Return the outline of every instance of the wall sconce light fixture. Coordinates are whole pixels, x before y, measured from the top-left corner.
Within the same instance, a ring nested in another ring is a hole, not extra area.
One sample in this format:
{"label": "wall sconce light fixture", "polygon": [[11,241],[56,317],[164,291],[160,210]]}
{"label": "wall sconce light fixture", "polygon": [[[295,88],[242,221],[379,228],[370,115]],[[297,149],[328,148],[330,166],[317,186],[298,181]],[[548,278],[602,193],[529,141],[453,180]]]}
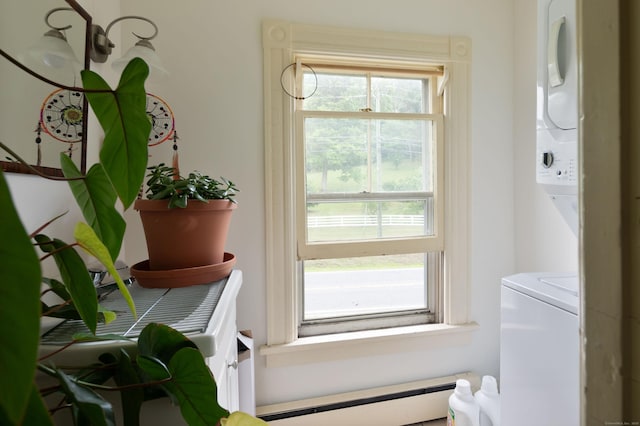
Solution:
{"label": "wall sconce light fixture", "polygon": [[108,37],[111,27],[118,22],[127,19],[135,19],[147,22],[154,28],[154,33],[148,37],[144,37],[134,33],[132,34],[140,40],[131,48],[119,59],[113,62],[112,66],[120,72],[133,57],[139,57],[147,63],[151,71],[165,75],[169,73],[163,66],[150,41],[158,34],[158,29],[155,23],[148,18],[137,16],[123,16],[112,21],[104,30],[98,25],[92,23],[92,44],[90,53],[92,61],[104,64],[115,46]]}
{"label": "wall sconce light fixture", "polygon": [[55,12],[64,10],[73,11],[73,8],[63,7],[51,9],[45,16],[45,23],[50,29],[32,46],[25,52],[18,57],[23,62],[33,61],[42,62],[48,66],[56,68],[62,68],[69,65],[76,71],[82,69],[81,63],[77,58],[66,38],[64,31],[71,28],[71,25],[60,27],[53,26],[49,21],[50,16]]}
{"label": "wall sconce light fixture", "polygon": [[[118,71],[122,71],[128,62],[135,57],[139,57],[145,61],[153,74],[167,75],[168,71],[163,66],[150,41],[158,34],[158,29],[155,23],[148,18],[137,16],[124,16],[114,20],[107,25],[106,30],[95,24],[91,24],[91,44],[89,48],[91,60],[97,63],[104,63],[111,54],[115,44],[108,38],[109,32],[114,24],[125,19],[135,19],[145,21],[152,25],[154,31],[151,36],[145,37],[132,33],[140,40],[120,58],[114,61],[111,66]],[[50,29],[40,39],[37,43],[20,57],[24,58],[38,59],[47,65],[60,68],[69,64],[73,65],[74,69],[81,69],[80,63],[76,57],[63,32],[72,26],[54,27],[49,21],[50,16],[57,11],[74,9],[63,7],[51,9],[45,16],[45,23]]]}

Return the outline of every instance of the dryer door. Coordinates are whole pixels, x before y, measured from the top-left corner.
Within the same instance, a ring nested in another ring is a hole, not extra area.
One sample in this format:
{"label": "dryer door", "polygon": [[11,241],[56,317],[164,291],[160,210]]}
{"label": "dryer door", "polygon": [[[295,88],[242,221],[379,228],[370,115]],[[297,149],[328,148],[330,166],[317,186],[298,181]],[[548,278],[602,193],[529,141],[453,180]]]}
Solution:
{"label": "dryer door", "polygon": [[547,41],[546,58],[539,58],[546,61],[547,67],[547,111],[548,117],[554,125],[561,129],[577,129],[578,111],[577,90],[578,88],[577,71],[576,9],[575,0],[551,0],[548,6],[545,29],[539,29],[547,32]]}

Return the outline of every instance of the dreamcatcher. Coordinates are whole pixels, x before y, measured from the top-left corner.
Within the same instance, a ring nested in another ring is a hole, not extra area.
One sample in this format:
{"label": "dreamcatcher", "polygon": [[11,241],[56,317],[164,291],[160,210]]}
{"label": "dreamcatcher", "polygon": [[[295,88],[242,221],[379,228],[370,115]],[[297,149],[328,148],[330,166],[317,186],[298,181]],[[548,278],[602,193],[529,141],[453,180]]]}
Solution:
{"label": "dreamcatcher", "polygon": [[74,144],[82,141],[83,105],[83,101],[84,97],[82,92],[63,89],[57,89],[48,95],[43,102],[40,111],[40,116],[36,130],[37,135],[36,139],[37,149],[37,165],[41,165],[41,133],[44,132],[59,141],[70,144],[67,152],[70,158],[74,149]]}
{"label": "dreamcatcher", "polygon": [[[57,89],[47,96],[43,102],[40,111],[40,117],[35,131],[37,135],[36,139],[37,149],[37,165],[41,165],[41,154],[42,131],[59,141],[71,144],[67,150],[67,154],[70,158],[74,149],[73,144],[82,141],[83,103],[84,96],[82,92],[63,89]],[[148,147],[156,146],[172,138],[173,142],[173,166],[178,171],[178,148],[177,143],[178,137],[175,131],[175,124],[173,112],[167,103],[158,96],[147,93],[146,100],[146,112],[151,125],[151,129],[148,139]]]}
{"label": "dreamcatcher", "polygon": [[147,93],[146,104],[146,112],[152,126],[148,141],[148,146],[150,147],[158,145],[166,141],[171,138],[173,141],[173,148],[172,165],[179,175],[179,166],[178,147],[177,143],[178,137],[175,128],[175,122],[173,112],[167,103],[159,97],[153,94]]}

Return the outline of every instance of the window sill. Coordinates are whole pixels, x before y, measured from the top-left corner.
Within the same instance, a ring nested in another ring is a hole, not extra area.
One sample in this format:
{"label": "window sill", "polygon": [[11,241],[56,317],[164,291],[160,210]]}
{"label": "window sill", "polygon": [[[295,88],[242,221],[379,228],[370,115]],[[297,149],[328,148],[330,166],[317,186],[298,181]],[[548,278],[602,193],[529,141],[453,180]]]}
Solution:
{"label": "window sill", "polygon": [[438,348],[464,345],[469,343],[471,339],[471,333],[479,327],[476,322],[458,325],[432,324],[383,329],[300,338],[290,343],[274,345],[267,345],[260,347],[260,354],[266,357],[266,367],[280,367],[301,364],[332,361],[357,357],[411,351],[428,350]]}

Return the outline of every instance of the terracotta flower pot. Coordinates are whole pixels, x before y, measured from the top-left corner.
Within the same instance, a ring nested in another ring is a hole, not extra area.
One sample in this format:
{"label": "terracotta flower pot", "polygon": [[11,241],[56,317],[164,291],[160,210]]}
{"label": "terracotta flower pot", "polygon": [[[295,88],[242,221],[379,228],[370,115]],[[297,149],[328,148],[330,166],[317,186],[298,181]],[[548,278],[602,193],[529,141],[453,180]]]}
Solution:
{"label": "terracotta flower pot", "polygon": [[153,200],[137,199],[134,205],[134,209],[139,211],[145,234],[149,258],[149,270],[163,270],[189,268],[222,263],[224,258],[224,249],[233,210],[237,205],[226,200],[210,200],[206,203],[190,199],[186,208],[176,208],[168,209],[168,200]]}

